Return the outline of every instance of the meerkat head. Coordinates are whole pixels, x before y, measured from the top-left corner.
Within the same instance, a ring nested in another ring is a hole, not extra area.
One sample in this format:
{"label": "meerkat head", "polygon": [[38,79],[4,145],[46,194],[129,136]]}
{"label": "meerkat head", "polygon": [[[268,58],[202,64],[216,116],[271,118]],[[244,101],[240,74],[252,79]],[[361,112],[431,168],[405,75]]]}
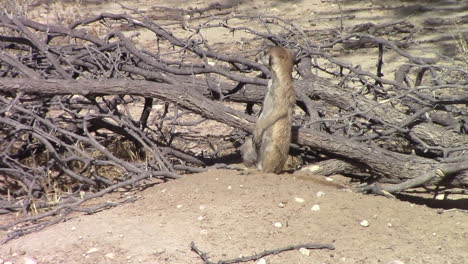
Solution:
{"label": "meerkat head", "polygon": [[268,67],[272,72],[272,74],[285,73],[291,73],[293,68],[294,60],[295,55],[289,49],[281,47],[271,47],[261,54],[260,55],[260,59],[264,65]]}

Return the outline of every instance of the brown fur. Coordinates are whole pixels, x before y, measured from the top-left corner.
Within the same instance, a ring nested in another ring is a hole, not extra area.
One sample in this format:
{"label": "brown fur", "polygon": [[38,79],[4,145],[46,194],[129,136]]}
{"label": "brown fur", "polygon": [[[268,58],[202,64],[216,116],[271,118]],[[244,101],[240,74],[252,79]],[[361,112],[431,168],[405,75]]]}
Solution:
{"label": "brown fur", "polygon": [[294,56],[288,49],[280,47],[272,47],[264,55],[262,60],[271,70],[272,78],[269,82],[268,87],[268,91],[264,99],[262,111],[257,121],[252,138],[247,139],[241,148],[244,164],[249,167],[256,166],[260,171],[267,172],[280,173],[283,169],[285,163],[287,159],[291,140],[291,131],[294,108],[296,97],[294,89],[292,85],[292,71]]}

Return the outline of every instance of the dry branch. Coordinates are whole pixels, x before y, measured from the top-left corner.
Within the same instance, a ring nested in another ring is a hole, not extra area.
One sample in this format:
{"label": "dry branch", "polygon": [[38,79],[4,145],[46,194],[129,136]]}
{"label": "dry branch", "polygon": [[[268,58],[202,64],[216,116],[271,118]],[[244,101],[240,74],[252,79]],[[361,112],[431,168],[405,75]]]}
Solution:
{"label": "dry branch", "polygon": [[[357,162],[379,181],[383,183],[390,183],[395,185],[386,185],[382,188],[390,192],[398,192],[405,189],[426,184],[435,184],[461,171],[468,169],[468,163],[464,161],[452,163],[445,163],[426,158],[393,152],[379,147],[360,143],[349,139],[303,128],[300,128],[297,133],[297,143],[331,155],[339,156],[344,159],[348,159]],[[184,86],[140,81],[108,80],[104,82],[88,81],[39,80],[34,82],[30,82],[24,79],[0,79],[0,91],[5,91],[13,93],[37,93],[53,95],[67,94],[71,91],[80,91],[74,94],[89,95],[96,95],[109,94],[114,95],[127,94],[158,98],[191,110],[207,118],[215,120],[246,131],[251,131],[254,121],[252,117],[235,110],[215,101],[210,100],[195,91],[203,89],[196,86]],[[468,180],[464,177],[455,181],[462,184],[455,187],[463,187],[468,186]]]}
{"label": "dry branch", "polygon": [[266,250],[257,254],[249,256],[242,257],[226,260],[222,260],[215,262],[209,260],[207,254],[199,249],[192,241],[190,245],[192,250],[203,260],[205,264],[231,264],[251,261],[255,261],[266,256],[279,254],[286,251],[297,250],[302,248],[309,249],[324,249],[333,250],[335,249],[334,245],[330,244],[312,243],[303,244],[288,246],[280,248],[270,250]]}

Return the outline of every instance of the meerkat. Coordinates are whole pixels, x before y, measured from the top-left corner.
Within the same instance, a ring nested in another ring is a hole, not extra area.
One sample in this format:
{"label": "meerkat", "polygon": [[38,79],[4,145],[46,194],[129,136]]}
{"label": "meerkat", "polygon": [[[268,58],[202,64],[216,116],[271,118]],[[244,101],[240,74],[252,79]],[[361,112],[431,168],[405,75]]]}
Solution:
{"label": "meerkat", "polygon": [[261,57],[262,62],[271,70],[271,78],[268,84],[268,90],[264,99],[261,113],[255,125],[253,136],[245,141],[241,148],[241,152],[244,163],[247,167],[256,167],[259,171],[278,173],[282,171],[288,156],[291,139],[291,134],[293,115],[296,98],[295,90],[292,84],[292,71],[294,60],[294,55],[290,50],[280,47],[274,47],[267,50]]}

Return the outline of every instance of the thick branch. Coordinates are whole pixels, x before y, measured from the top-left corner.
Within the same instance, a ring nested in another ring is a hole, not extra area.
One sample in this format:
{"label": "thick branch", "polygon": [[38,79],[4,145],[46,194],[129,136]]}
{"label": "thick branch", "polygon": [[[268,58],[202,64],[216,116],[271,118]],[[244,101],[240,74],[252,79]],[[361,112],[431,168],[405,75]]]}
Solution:
{"label": "thick branch", "polygon": [[[100,82],[85,80],[81,81],[45,80],[30,82],[24,79],[0,79],[0,91],[13,93],[18,92],[48,94],[72,94],[91,95],[114,94],[128,94],[159,98],[176,104],[193,111],[203,116],[250,132],[254,122],[254,118],[225,106],[221,103],[209,100],[196,91],[202,88],[194,86],[186,86],[155,83],[143,81],[109,80]],[[455,163],[441,163],[431,159],[397,153],[374,146],[371,146],[344,138],[306,129],[300,129],[297,133],[297,142],[302,145],[307,145],[318,151],[352,160],[370,168],[372,174],[382,178],[382,182],[394,184],[424,176],[427,177],[426,183],[436,184],[446,177],[455,175],[459,172],[468,169],[466,160]],[[468,179],[464,178],[456,180],[456,182],[468,185]]]}

